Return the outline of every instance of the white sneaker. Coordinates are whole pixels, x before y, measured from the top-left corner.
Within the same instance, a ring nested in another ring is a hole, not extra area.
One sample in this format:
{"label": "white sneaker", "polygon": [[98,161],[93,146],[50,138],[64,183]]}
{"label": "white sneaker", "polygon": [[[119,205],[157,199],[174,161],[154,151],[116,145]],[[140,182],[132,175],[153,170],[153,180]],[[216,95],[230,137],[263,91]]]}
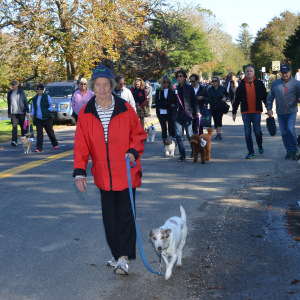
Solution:
{"label": "white sneaker", "polygon": [[129,262],[125,257],[121,257],[119,258],[114,270],[114,273],[122,275],[128,275],[129,271]]}
{"label": "white sneaker", "polygon": [[115,267],[118,261],[115,260],[113,256],[108,262],[107,260],[106,266],[108,266]]}
{"label": "white sneaker", "polygon": [[14,141],[12,141],[11,144],[13,146],[17,146],[17,143]]}

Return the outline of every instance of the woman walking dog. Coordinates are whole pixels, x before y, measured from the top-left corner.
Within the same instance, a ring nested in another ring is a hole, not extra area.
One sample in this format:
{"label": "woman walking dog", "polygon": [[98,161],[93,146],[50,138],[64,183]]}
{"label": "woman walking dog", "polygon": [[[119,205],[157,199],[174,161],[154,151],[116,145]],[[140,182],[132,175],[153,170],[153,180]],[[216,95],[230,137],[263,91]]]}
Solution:
{"label": "woman walking dog", "polygon": [[136,258],[136,233],[128,186],[126,162],[125,158],[129,157],[131,163],[135,162],[136,166],[131,169],[131,176],[133,192],[133,198],[135,198],[135,189],[141,185],[141,168],[140,157],[144,150],[144,140],[148,137],[135,111],[128,102],[111,93],[116,85],[111,70],[101,64],[93,72],[89,85],[95,95],[80,111],[75,135],[74,150],[74,171],[73,175],[76,179],[76,187],[83,193],[87,187],[86,180],[86,167],[90,156],[93,164],[92,172],[96,186],[100,189],[103,221],[107,241],[113,256],[106,264],[113,267],[116,274],[127,275],[129,271],[129,260]]}

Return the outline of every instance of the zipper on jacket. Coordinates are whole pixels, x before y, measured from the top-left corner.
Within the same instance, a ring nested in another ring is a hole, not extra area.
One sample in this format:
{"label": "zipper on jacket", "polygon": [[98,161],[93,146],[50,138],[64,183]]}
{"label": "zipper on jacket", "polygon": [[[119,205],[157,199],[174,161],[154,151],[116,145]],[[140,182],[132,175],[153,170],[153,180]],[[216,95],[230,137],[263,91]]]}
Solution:
{"label": "zipper on jacket", "polygon": [[286,111],[285,98],[285,94],[286,90],[285,83],[284,81],[284,85],[283,96],[283,101],[285,113],[286,115]]}
{"label": "zipper on jacket", "polygon": [[112,190],[112,178],[110,165],[109,156],[108,146],[108,142],[106,143],[107,153],[107,160],[109,173],[110,179],[110,190]]}

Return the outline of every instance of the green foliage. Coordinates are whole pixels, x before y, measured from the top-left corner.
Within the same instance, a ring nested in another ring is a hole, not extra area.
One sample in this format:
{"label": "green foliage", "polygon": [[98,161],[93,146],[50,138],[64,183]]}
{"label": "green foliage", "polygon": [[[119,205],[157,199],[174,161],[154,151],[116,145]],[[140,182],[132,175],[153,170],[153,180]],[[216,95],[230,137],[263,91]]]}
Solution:
{"label": "green foliage", "polygon": [[238,44],[238,45],[242,50],[244,54],[245,58],[246,61],[250,61],[250,53],[253,37],[250,33],[248,29],[248,27],[249,27],[247,23],[243,23],[240,27],[240,31],[238,39],[236,40]]}
{"label": "green foliage", "polygon": [[284,63],[286,58],[283,52],[286,44],[287,38],[294,33],[295,29],[299,26],[300,22],[299,14],[294,14],[290,12],[285,12],[280,15],[280,18],[276,17],[272,19],[265,28],[259,31],[255,40],[251,48],[251,60],[257,68],[265,67],[268,71],[272,65],[272,61],[281,61],[281,63]]}
{"label": "green foliage", "polygon": [[298,26],[298,27],[293,35],[289,36],[289,37],[286,42],[283,53],[291,62],[292,72],[294,75],[297,71],[297,69],[300,69],[300,26]]}

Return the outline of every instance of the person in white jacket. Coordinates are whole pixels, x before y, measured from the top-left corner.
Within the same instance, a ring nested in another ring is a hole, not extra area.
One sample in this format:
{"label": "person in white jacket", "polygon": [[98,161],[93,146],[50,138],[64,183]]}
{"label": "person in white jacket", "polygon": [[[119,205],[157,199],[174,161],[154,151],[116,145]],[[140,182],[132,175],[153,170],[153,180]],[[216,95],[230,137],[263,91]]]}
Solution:
{"label": "person in white jacket", "polygon": [[117,83],[116,87],[113,92],[113,93],[130,103],[130,104],[134,109],[136,112],[136,106],[135,101],[132,94],[130,90],[125,87],[125,77],[122,75],[118,74],[115,78],[116,83]]}

